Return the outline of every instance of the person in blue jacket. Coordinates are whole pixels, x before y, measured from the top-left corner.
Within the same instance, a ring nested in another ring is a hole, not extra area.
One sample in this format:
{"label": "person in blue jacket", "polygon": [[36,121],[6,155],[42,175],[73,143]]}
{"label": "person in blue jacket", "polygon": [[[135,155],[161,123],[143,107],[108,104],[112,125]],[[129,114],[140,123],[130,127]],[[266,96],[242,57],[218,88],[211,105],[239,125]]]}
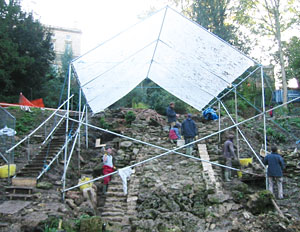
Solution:
{"label": "person in blue jacket", "polygon": [[277,152],[277,147],[273,145],[271,148],[271,154],[268,154],[264,159],[264,164],[269,166],[268,167],[267,171],[269,186],[269,191],[271,191],[274,195],[273,187],[275,182],[277,183],[278,191],[278,197],[279,199],[283,199],[283,185],[282,187],[283,179],[283,169],[285,168],[285,164],[283,159]]}
{"label": "person in blue jacket", "polygon": [[167,117],[170,128],[174,127],[176,124],[177,119],[177,115],[174,109],[175,107],[175,103],[173,102],[171,102],[168,107],[167,106],[166,113]]}
{"label": "person in blue jacket", "polygon": [[[192,115],[190,114],[188,114],[187,118],[184,120],[181,126],[181,132],[183,137],[184,135],[185,143],[186,144],[193,142],[195,137],[197,134],[197,128],[195,122],[191,119]],[[193,151],[193,145],[189,145],[191,146],[186,147],[186,153],[187,155],[191,155]]]}

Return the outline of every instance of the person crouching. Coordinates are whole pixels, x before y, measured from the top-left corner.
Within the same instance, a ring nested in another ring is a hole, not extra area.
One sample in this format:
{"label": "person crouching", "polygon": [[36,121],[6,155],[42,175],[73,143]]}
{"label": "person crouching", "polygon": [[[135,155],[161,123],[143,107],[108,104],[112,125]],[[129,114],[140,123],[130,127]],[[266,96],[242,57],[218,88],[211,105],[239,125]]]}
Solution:
{"label": "person crouching", "polygon": [[178,139],[181,139],[181,136],[179,131],[180,125],[179,123],[176,123],[176,125],[172,127],[171,128],[169,132],[169,138],[172,143],[176,143]]}

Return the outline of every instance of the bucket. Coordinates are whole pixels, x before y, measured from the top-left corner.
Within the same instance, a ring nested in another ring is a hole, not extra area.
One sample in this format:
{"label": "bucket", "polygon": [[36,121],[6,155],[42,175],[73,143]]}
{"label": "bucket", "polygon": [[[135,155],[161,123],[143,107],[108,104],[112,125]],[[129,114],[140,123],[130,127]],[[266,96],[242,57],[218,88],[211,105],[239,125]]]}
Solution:
{"label": "bucket", "polygon": [[[7,178],[8,176],[8,165],[2,165],[4,166],[0,166],[0,178]],[[16,165],[14,164],[10,164],[9,176],[11,176],[15,175],[16,169]]]}
{"label": "bucket", "polygon": [[[84,190],[83,189],[92,187],[93,183],[91,183],[93,182],[89,183],[79,186],[80,190]],[[86,177],[84,177],[79,180],[79,184],[81,184],[82,183],[90,180],[90,178]]]}
{"label": "bucket", "polygon": [[248,163],[252,163],[253,159],[254,158],[241,158],[240,160],[240,164],[245,167],[246,167],[250,164]]}
{"label": "bucket", "polygon": [[178,140],[177,141],[177,146],[180,147],[184,145],[185,145],[185,140],[180,139]]}
{"label": "bucket", "polygon": [[242,178],[242,172],[241,171],[237,171],[237,174],[238,178]]}

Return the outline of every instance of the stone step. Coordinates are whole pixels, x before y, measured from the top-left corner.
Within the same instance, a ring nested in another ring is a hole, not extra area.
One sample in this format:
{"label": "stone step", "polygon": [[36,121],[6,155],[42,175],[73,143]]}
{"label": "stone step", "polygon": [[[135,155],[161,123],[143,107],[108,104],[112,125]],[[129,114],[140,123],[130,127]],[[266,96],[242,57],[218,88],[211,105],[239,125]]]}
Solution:
{"label": "stone step", "polygon": [[105,216],[110,217],[120,217],[124,216],[124,212],[114,212],[110,211],[108,212],[102,212],[101,216],[103,217],[107,217]]}
{"label": "stone step", "polygon": [[109,184],[112,185],[118,185],[122,186],[122,180],[120,178],[116,178],[115,175],[110,182]]}
{"label": "stone step", "polygon": [[31,163],[26,165],[25,167],[27,168],[36,167],[43,167],[44,163],[45,162],[38,162],[40,163],[36,162],[35,163]]}
{"label": "stone step", "polygon": [[112,222],[117,222],[121,223],[123,219],[123,217],[117,216],[114,217],[110,216],[103,216],[102,219],[109,222],[111,221]]}
{"label": "stone step", "polygon": [[26,166],[19,171],[24,172],[30,171],[28,172],[33,171],[41,171],[43,168],[43,166],[37,167],[28,167]]}
{"label": "stone step", "polygon": [[119,208],[107,207],[106,205],[102,208],[102,212],[111,212],[124,214],[124,209],[126,208],[123,207]]}
{"label": "stone step", "polygon": [[10,225],[9,223],[5,222],[0,222],[0,229],[2,227],[6,227]]}
{"label": "stone step", "polygon": [[116,197],[118,198],[114,197],[108,197],[110,198],[106,198],[106,202],[110,203],[115,202],[121,202],[119,203],[123,202],[126,202],[126,197],[120,198],[122,197]]}
{"label": "stone step", "polygon": [[117,192],[123,192],[123,188],[121,184],[120,186],[118,185],[110,185],[112,186],[108,186],[108,191]]}
{"label": "stone step", "polygon": [[17,172],[17,176],[24,176],[31,177],[33,178],[38,176],[40,172],[39,171],[35,171],[26,170],[22,171],[21,170],[18,174]]}
{"label": "stone step", "polygon": [[110,190],[112,189],[108,189],[107,194],[106,192],[106,197],[122,197],[122,198],[126,197],[123,192],[123,189],[122,192],[115,192]]}
{"label": "stone step", "polygon": [[122,209],[123,209],[124,206],[121,204],[115,204],[109,203],[105,203],[104,208],[106,207],[107,208]]}

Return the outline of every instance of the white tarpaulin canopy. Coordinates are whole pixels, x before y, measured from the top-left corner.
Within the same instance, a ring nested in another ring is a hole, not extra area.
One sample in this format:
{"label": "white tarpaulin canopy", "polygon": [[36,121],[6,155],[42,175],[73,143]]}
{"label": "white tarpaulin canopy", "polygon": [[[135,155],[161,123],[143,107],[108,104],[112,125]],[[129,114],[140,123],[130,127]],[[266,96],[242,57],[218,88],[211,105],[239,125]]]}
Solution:
{"label": "white tarpaulin canopy", "polygon": [[231,83],[255,63],[252,60],[197,24],[191,21],[167,6],[155,14],[114,37],[72,62],[72,65],[88,104],[94,113],[100,112],[127,94],[147,77],[175,96],[199,110],[205,106]]}

